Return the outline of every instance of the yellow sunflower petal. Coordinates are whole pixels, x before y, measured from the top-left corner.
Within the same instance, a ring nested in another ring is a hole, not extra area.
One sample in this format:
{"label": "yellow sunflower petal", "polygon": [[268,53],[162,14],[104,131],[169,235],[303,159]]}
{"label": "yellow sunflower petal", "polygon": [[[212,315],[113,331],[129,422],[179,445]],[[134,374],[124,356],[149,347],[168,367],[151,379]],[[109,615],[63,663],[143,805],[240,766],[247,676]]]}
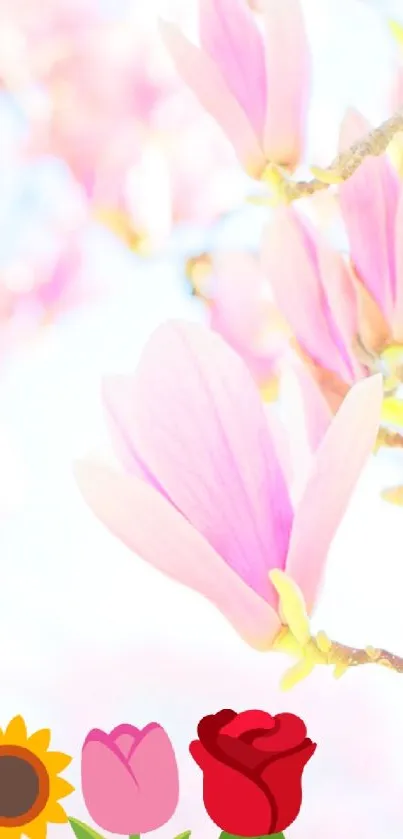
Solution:
{"label": "yellow sunflower petal", "polygon": [[43,815],[46,820],[51,823],[65,823],[68,821],[68,817],[65,811],[62,806],[58,803],[49,801],[49,802],[46,808],[43,812]]}
{"label": "yellow sunflower petal", "polygon": [[50,729],[41,729],[32,734],[28,739],[27,744],[30,749],[35,753],[46,752],[49,746],[51,737],[51,733]]}
{"label": "yellow sunflower petal", "polygon": [[56,775],[63,771],[67,766],[69,766],[72,760],[72,757],[61,752],[53,751],[46,753],[46,766],[50,774]]}
{"label": "yellow sunflower petal", "polygon": [[25,722],[21,715],[17,715],[8,724],[4,734],[4,742],[19,745],[25,745],[27,740],[27,732]]}
{"label": "yellow sunflower petal", "polygon": [[46,839],[47,833],[47,824],[43,817],[40,817],[25,825],[24,825],[23,829],[24,835],[28,837],[28,839]]}
{"label": "yellow sunflower petal", "polygon": [[22,828],[18,827],[12,828],[2,826],[4,827],[0,827],[0,839],[19,839],[22,835]]}
{"label": "yellow sunflower petal", "polygon": [[57,777],[52,782],[51,786],[51,790],[52,798],[57,799],[63,798],[72,793],[75,789],[68,781],[63,778]]}

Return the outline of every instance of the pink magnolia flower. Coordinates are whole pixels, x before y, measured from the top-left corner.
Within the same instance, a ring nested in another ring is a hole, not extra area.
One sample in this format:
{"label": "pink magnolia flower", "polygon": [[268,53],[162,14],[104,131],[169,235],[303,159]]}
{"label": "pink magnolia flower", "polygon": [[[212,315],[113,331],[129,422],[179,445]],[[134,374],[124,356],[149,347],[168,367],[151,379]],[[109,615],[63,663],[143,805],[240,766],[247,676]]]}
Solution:
{"label": "pink magnolia flower", "polygon": [[310,76],[310,54],[299,0],[266,0],[263,17],[265,36],[261,32],[258,21],[244,0],[200,0],[200,49],[193,45],[174,24],[162,23],[162,35],[179,73],[196,95],[202,105],[218,122],[233,146],[242,165],[251,176],[260,178],[269,160],[293,169],[299,161],[303,144]]}
{"label": "pink magnolia flower", "polygon": [[[403,242],[401,234],[403,219],[403,190],[402,183],[388,156],[369,157],[349,180],[340,186],[340,206],[350,244],[350,257],[356,280],[359,313],[358,332],[362,358],[369,369],[383,368],[386,390],[400,371],[386,368],[389,361],[383,357],[384,351],[403,342]],[[370,126],[358,112],[349,111],[343,125],[341,135],[341,149],[366,133]],[[398,365],[402,365],[403,357],[398,358]]]}
{"label": "pink magnolia flower", "polygon": [[98,729],[91,730],[83,744],[81,766],[82,790],[87,808],[91,816],[100,827],[113,833],[134,835],[149,832],[158,828],[167,822],[175,812],[179,796],[179,781],[177,764],[172,744],[165,730],[158,723],[151,723],[141,730],[129,724],[121,724],[108,734]]}
{"label": "pink magnolia flower", "polygon": [[244,360],[258,386],[264,389],[278,376],[281,362],[288,349],[289,339],[289,331],[274,304],[269,283],[256,255],[243,251],[218,253],[214,256],[212,266],[212,278],[208,301],[211,327],[222,335]]}
{"label": "pink magnolia flower", "polygon": [[280,208],[274,215],[263,235],[261,256],[262,263],[271,285],[275,302],[288,323],[296,339],[296,347],[309,366],[333,411],[337,409],[352,383],[367,372],[354,353],[355,340],[358,330],[358,313],[354,281],[348,266],[342,256],[296,211],[290,208]]}
{"label": "pink magnolia flower", "polygon": [[242,637],[256,649],[268,649],[281,628],[277,596],[267,574],[273,568],[285,569],[301,588],[310,613],[315,604],[326,559],[326,554],[357,480],[376,439],[382,396],[381,378],[371,377],[352,388],[322,441],[295,511],[293,507],[260,395],[241,358],[215,333],[201,325],[172,322],[158,328],[147,344],[134,377],[118,377],[105,381],[104,398],[115,448],[125,470],[121,472],[87,460],[77,464],[77,479],[82,493],[97,516],[136,553],[169,576],[199,592],[220,610]]}

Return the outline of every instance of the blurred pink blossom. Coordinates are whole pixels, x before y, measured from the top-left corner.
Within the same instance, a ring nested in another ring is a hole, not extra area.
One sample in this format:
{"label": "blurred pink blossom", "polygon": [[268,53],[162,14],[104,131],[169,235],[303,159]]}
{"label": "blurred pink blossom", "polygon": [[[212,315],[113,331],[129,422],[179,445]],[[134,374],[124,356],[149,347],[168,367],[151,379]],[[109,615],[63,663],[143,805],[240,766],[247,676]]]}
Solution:
{"label": "blurred pink blossom", "polygon": [[88,281],[84,281],[83,270],[88,219],[88,208],[80,187],[73,180],[63,184],[64,204],[59,203],[59,190],[47,206],[34,208],[26,226],[22,223],[15,242],[0,264],[0,308],[1,342],[4,354],[16,343],[31,337],[40,325],[45,325],[63,311],[81,304],[94,294],[99,294],[99,290],[91,290]]}
{"label": "blurred pink blossom", "polygon": [[240,205],[244,197],[244,190],[232,151],[216,127],[194,104],[185,93],[160,104],[154,116],[154,131],[147,141],[137,132],[131,138],[128,134],[112,145],[105,156],[95,184],[93,199],[100,218],[104,215],[120,234],[134,249],[155,251],[165,244],[175,224],[186,223],[208,224],[223,213]]}
{"label": "blurred pink blossom", "polygon": [[165,730],[158,723],[151,723],[141,730],[129,724],[121,724],[108,734],[98,729],[91,730],[83,744],[81,770],[83,795],[89,812],[96,823],[105,830],[120,834],[136,835],[152,831],[169,821],[177,807],[179,795],[179,783],[177,763],[171,742]]}
{"label": "blurred pink blossom", "polygon": [[131,549],[167,575],[192,588],[214,603],[251,647],[268,650],[280,628],[277,597],[267,574],[273,567],[285,568],[302,590],[310,613],[314,607],[329,547],[364,464],[371,451],[377,435],[383,389],[380,376],[363,381],[351,389],[317,450],[308,479],[294,509],[260,395],[241,358],[215,333],[202,325],[172,322],[158,328],[146,346],[134,377],[117,377],[105,381],[104,398],[115,447],[125,473],[89,460],[77,464],[76,473],[81,492],[98,517]]}
{"label": "blurred pink blossom", "polygon": [[306,116],[310,82],[310,54],[301,7],[298,0],[266,0],[262,20],[254,16],[244,0],[199,0],[199,29],[201,48],[194,46],[174,24],[166,23],[160,25],[164,40],[179,73],[193,91],[203,106],[217,121],[232,144],[243,167],[253,177],[260,177],[269,161],[294,169],[300,160],[304,141]]}

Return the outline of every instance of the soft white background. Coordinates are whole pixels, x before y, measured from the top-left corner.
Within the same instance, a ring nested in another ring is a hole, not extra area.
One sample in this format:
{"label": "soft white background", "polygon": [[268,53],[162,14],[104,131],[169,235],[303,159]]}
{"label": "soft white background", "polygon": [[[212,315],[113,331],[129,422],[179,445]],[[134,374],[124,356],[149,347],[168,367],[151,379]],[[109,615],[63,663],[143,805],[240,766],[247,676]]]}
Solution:
{"label": "soft white background", "polygon": [[[180,805],[172,823],[155,834],[166,838],[192,827],[196,839],[209,839],[219,833],[203,811],[201,774],[186,751],[200,717],[224,707],[295,711],[303,717],[319,749],[305,771],[303,808],[296,823],[286,832],[289,839],[337,839],[361,835],[368,839],[401,839],[403,832],[403,775],[401,759],[403,740],[403,678],[375,666],[347,673],[338,683],[322,669],[288,695],[280,694],[277,684],[288,661],[279,656],[254,653],[244,646],[219,614],[195,594],[164,579],[123,547],[95,520],[78,493],[72,475],[72,460],[108,442],[99,401],[99,381],[104,372],[133,369],[145,340],[155,326],[170,316],[202,317],[195,303],[187,297],[178,259],[160,259],[147,268],[107,238],[94,237],[87,270],[116,276],[116,293],[105,302],[72,315],[40,336],[4,367],[0,391],[0,422],[12,432],[17,449],[27,465],[23,506],[0,528],[0,725],[19,712],[25,716],[30,730],[50,725],[54,747],[78,756],[66,774],[79,791],[65,801],[70,814],[86,819],[79,790],[79,755],[82,742],[90,727],[110,728],[125,721],[141,726],[154,719],[165,725],[177,748],[182,787]],[[403,514],[378,500],[381,464],[375,460],[364,477],[330,553],[328,574],[314,623],[336,639],[358,645],[383,645],[403,655],[402,564]],[[382,2],[367,4],[352,0],[308,0],[305,4],[318,74],[311,143],[325,161],[335,152],[338,122],[347,104],[354,103],[375,121],[387,115],[386,96],[391,67],[391,45],[381,16]],[[68,827],[51,826],[50,839],[67,836]]]}

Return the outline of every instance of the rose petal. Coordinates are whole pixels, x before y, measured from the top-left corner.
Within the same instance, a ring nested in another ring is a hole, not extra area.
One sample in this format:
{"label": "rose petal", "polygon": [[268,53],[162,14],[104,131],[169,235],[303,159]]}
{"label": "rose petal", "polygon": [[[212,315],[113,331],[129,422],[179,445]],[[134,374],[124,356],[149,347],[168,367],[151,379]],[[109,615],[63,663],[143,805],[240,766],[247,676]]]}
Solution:
{"label": "rose petal", "polygon": [[296,819],[300,810],[302,801],[302,770],[317,748],[309,739],[301,746],[287,753],[283,753],[272,760],[260,773],[260,778],[267,788],[276,804],[276,818],[269,832],[276,833],[283,831]]}
{"label": "rose petal", "polygon": [[220,829],[237,836],[265,836],[273,832],[271,828],[273,821],[273,812],[269,799],[259,786],[236,769],[222,763],[206,751],[200,741],[193,741],[190,745],[190,753],[203,772],[203,797],[204,805],[210,817]]}

